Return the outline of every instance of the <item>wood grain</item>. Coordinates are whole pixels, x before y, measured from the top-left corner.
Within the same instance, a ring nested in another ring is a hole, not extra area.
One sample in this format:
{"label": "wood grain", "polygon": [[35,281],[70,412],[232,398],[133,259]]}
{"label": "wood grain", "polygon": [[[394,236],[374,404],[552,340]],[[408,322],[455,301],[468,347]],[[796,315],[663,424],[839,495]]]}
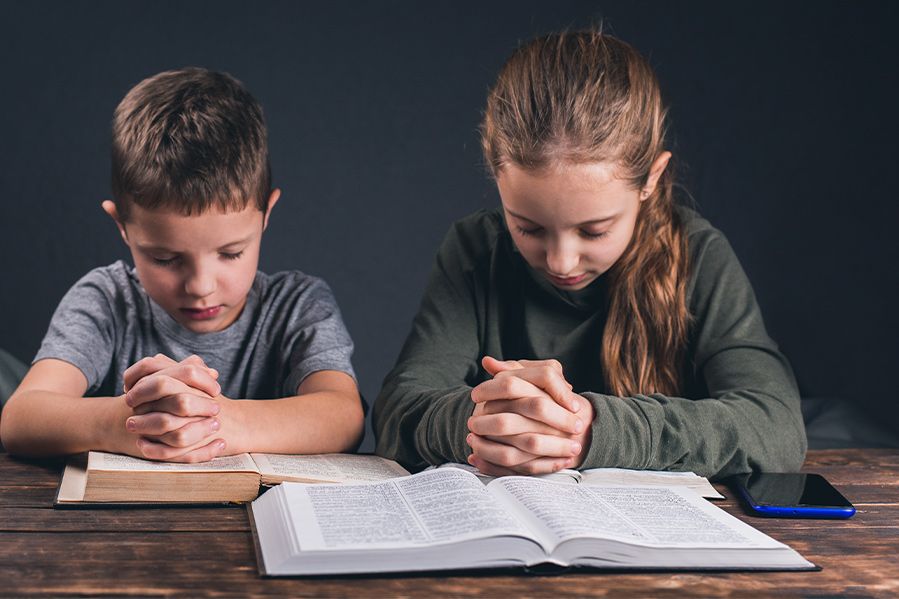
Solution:
{"label": "wood grain", "polygon": [[605,573],[571,571],[560,575],[529,575],[505,572],[336,578],[263,579],[258,576],[246,512],[241,507],[61,510],[51,509],[63,462],[59,460],[19,460],[0,452],[0,594],[16,596],[292,596],[303,597],[380,596],[527,596],[532,597],[605,596],[706,597],[810,596],[899,597],[899,450],[864,450],[810,451],[804,471],[822,473],[854,502],[859,513],[848,521],[795,520],[760,518],[747,515],[725,487],[718,486],[728,498],[716,504],[766,533],[786,543],[823,568],[820,572],[782,573]]}

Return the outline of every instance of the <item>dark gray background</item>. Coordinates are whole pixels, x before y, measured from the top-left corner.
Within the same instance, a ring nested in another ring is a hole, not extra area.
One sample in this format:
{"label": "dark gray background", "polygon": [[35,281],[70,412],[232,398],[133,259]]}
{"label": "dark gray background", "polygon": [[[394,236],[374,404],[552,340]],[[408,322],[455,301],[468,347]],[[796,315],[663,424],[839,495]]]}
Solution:
{"label": "dark gray background", "polygon": [[476,130],[488,85],[517,42],[550,30],[599,22],[646,54],[660,76],[673,121],[672,148],[682,164],[682,179],[705,215],[728,235],[752,279],[770,329],[794,364],[804,396],[841,397],[897,426],[897,289],[896,194],[897,10],[894,3],[846,3],[522,2],[84,2],[0,2],[0,274],[0,345],[25,361],[35,353],[55,305],[70,285],[89,269],[128,255],[98,203],[108,196],[108,135],[112,110],[130,86],[158,71],[192,64],[227,71],[242,80],[263,104],[269,124],[274,181],[284,192],[263,243],[262,270],[299,269],[325,277],[333,287],[357,346],[355,361],[364,395],[372,401],[406,334],[439,241],[452,220],[499,200],[482,167]]}

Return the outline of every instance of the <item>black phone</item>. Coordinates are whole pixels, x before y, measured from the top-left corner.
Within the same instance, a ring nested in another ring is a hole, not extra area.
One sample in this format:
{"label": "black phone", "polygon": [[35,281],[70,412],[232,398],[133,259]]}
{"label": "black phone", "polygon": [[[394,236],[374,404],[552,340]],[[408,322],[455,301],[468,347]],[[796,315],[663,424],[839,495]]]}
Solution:
{"label": "black phone", "polygon": [[742,496],[752,511],[758,515],[773,517],[846,519],[855,514],[855,507],[821,475],[800,473],[755,473],[733,476],[728,483]]}

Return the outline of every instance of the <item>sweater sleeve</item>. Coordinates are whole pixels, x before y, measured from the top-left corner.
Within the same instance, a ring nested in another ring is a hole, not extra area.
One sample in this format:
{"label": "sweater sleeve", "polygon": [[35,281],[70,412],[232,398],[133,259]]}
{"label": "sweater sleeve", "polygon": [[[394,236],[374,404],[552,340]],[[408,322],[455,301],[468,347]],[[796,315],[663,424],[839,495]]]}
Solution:
{"label": "sweater sleeve", "polygon": [[807,447],[798,389],[788,361],[767,334],[753,290],[733,250],[721,233],[712,228],[693,253],[693,290],[689,293],[695,351],[689,357],[698,379],[704,383],[709,397],[693,398],[669,397],[657,394],[616,397],[593,393],[583,393],[595,409],[591,447],[582,468],[610,466],[662,470],[691,470],[705,476],[721,477],[747,471],[796,471],[802,465]]}
{"label": "sweater sleeve", "polygon": [[414,319],[411,331],[394,368],[387,376],[373,407],[373,427],[377,438],[376,453],[395,460],[411,470],[418,470],[428,465],[449,462],[465,462],[470,451],[465,439],[468,431],[467,420],[475,408],[469,396],[479,371],[478,361],[479,351],[476,292],[468,260],[463,259],[467,248],[455,226],[446,236],[436,258],[419,311]]}

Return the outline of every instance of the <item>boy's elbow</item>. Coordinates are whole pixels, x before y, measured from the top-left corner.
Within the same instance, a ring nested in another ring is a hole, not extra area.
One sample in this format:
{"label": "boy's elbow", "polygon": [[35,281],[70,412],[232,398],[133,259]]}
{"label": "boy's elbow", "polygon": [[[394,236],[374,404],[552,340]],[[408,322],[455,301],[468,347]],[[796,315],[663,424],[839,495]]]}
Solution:
{"label": "boy's elbow", "polygon": [[21,410],[18,409],[21,402],[17,400],[16,394],[13,394],[8,400],[0,414],[0,446],[8,453],[12,455],[26,456],[30,453],[27,441],[27,436],[23,434]]}
{"label": "boy's elbow", "polygon": [[351,453],[357,450],[363,439],[365,428],[365,415],[361,397],[357,394],[348,394],[345,400],[346,408],[343,412],[342,423],[343,435],[341,435],[342,441],[336,452],[345,453]]}

